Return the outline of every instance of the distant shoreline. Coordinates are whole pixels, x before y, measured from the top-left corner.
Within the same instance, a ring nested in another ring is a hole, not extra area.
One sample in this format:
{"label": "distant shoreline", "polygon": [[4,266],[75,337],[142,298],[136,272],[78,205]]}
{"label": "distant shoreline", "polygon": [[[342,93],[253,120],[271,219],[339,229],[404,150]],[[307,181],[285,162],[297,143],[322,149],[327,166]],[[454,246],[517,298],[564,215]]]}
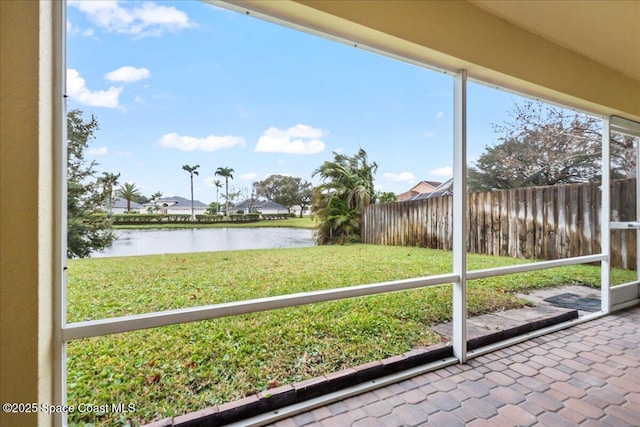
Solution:
{"label": "distant shoreline", "polygon": [[238,222],[226,222],[202,224],[203,223],[184,223],[162,224],[157,223],[145,224],[112,225],[113,230],[153,229],[178,229],[209,228],[279,228],[283,227],[288,228],[298,228],[311,229],[315,228],[315,221],[310,217],[304,217],[302,218],[293,218],[281,220],[263,220],[259,221],[242,223]]}

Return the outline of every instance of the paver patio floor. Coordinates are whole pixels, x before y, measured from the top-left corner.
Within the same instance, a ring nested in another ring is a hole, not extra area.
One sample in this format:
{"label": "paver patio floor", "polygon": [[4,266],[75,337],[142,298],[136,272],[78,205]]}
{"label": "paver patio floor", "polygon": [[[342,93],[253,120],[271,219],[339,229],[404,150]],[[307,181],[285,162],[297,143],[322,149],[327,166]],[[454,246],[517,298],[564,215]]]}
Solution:
{"label": "paver patio floor", "polygon": [[274,423],[275,427],[319,426],[493,426],[607,426],[640,426],[640,306],[537,338],[472,359],[466,365],[454,365],[303,413]]}

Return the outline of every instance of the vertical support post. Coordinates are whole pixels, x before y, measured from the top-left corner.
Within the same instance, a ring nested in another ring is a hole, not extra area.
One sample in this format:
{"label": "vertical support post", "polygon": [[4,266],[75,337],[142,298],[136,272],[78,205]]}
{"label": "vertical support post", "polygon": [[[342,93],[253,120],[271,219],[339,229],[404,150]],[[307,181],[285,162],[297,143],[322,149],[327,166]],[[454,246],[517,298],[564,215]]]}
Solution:
{"label": "vertical support post", "polygon": [[[53,324],[53,405],[66,405],[67,401],[66,389],[67,373],[66,344],[62,337],[62,330],[66,323],[66,282],[67,244],[66,240],[67,220],[67,191],[66,184],[67,180],[66,107],[66,2],[53,2],[53,44],[52,48],[53,60],[53,79],[52,83],[53,101],[53,171],[54,245],[54,259]],[[53,414],[53,426],[60,427],[67,425],[67,415],[63,410]]]}
{"label": "vertical support post", "polygon": [[601,310],[605,313],[609,314],[611,309],[610,286],[610,212],[611,208],[610,199],[610,138],[611,129],[609,116],[603,119],[602,142],[602,174],[601,203],[601,251],[606,257],[601,263]]}
{"label": "vertical support post", "polygon": [[453,201],[453,271],[458,277],[458,281],[453,284],[453,353],[460,363],[466,363],[467,355],[467,286],[466,282],[467,262],[467,166],[466,158],[467,144],[467,116],[466,112],[467,104],[467,70],[462,70],[454,79],[454,146]]}

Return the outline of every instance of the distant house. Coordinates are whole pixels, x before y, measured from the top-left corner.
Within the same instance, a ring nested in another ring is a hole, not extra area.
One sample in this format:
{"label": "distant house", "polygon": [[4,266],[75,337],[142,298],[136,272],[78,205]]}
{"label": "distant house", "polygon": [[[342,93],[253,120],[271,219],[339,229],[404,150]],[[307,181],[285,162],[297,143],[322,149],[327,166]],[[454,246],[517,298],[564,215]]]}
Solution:
{"label": "distant house", "polygon": [[[146,212],[150,213],[169,214],[191,214],[191,200],[189,199],[178,196],[174,196],[170,197],[166,197],[158,199],[151,203],[145,205]],[[193,200],[194,215],[205,214],[209,206],[197,200]]]}
{"label": "distant house", "polygon": [[[111,213],[113,214],[136,213],[140,213],[144,206],[140,204],[133,201],[130,202],[130,212],[127,211],[127,201],[122,198],[116,198],[112,203],[111,209]],[[102,208],[106,211],[109,209],[106,206]]]}
{"label": "distant house", "polygon": [[[301,208],[299,205],[295,205],[290,208],[290,212],[294,214],[298,217],[300,216],[300,212]],[[308,216],[312,215],[311,207],[306,205],[302,213],[303,216]]]}
{"label": "distant house", "polygon": [[409,190],[405,192],[398,195],[396,201],[400,202],[409,200],[416,196],[423,194],[428,194],[433,192],[443,183],[432,181],[421,181]]}
{"label": "distant house", "polygon": [[453,179],[451,178],[438,186],[432,192],[426,193],[418,194],[408,199],[408,201],[429,199],[434,198],[451,195],[453,194]]}
{"label": "distant house", "polygon": [[241,210],[245,213],[255,212],[259,212],[263,214],[285,214],[290,212],[288,208],[280,204],[276,203],[272,201],[264,201],[253,199],[248,199],[232,207],[234,213]]}

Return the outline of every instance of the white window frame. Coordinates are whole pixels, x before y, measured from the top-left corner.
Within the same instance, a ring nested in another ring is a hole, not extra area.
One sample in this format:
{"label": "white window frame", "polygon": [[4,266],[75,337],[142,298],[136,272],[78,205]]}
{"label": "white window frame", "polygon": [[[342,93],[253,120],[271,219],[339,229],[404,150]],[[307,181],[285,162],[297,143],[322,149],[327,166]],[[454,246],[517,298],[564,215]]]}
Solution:
{"label": "white window frame", "polygon": [[[609,314],[609,244],[602,236],[609,236],[609,209],[602,209],[601,253],[592,255],[472,271],[467,271],[466,236],[466,197],[467,189],[466,126],[467,102],[466,95],[467,79],[482,80],[467,75],[467,70],[448,70],[391,52],[364,45],[356,40],[348,40],[247,9],[234,4],[218,1],[208,1],[214,4],[322,37],[453,76],[454,83],[454,180],[453,259],[452,272],[447,274],[294,294],[163,311],[82,322],[67,323],[66,287],[66,110],[63,99],[66,70],[66,1],[57,2],[53,18],[56,41],[53,47],[54,59],[59,77],[58,85],[54,85],[54,96],[60,101],[53,104],[53,113],[58,123],[58,131],[54,143],[56,156],[53,160],[56,180],[55,191],[57,220],[54,229],[58,258],[54,296],[54,405],[66,405],[66,343],[73,340],[224,317],[357,297],[449,284],[453,285],[453,348],[455,359],[443,361],[442,364],[464,363],[470,358],[565,327]],[[467,281],[477,279],[592,262],[602,262],[602,311],[556,326],[533,332],[472,351],[467,351]],[[607,206],[610,199],[609,180],[609,118],[603,118],[603,177],[602,196],[603,206]],[[54,417],[54,426],[67,425],[66,415],[58,412]],[[436,364],[415,372],[411,375],[442,366]],[[387,383],[380,380],[373,388]]]}

